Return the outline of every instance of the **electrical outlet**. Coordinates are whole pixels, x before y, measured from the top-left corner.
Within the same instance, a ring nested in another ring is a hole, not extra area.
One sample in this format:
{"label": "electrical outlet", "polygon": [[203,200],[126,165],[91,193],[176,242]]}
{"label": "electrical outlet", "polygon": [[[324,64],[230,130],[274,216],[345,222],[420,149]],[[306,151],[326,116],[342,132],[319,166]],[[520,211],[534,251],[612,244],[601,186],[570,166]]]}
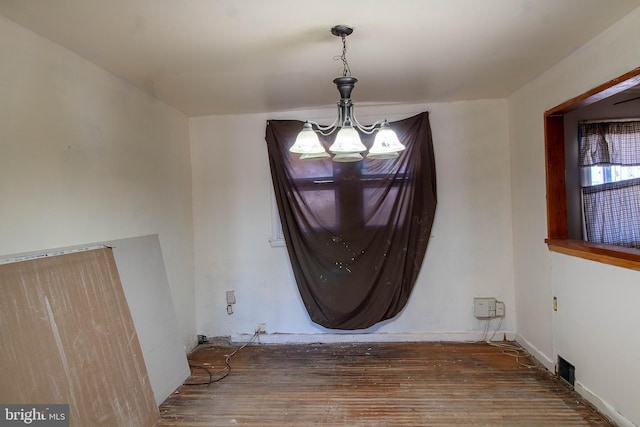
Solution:
{"label": "electrical outlet", "polygon": [[266,334],[266,324],[264,323],[258,323],[256,327],[256,333],[261,334]]}

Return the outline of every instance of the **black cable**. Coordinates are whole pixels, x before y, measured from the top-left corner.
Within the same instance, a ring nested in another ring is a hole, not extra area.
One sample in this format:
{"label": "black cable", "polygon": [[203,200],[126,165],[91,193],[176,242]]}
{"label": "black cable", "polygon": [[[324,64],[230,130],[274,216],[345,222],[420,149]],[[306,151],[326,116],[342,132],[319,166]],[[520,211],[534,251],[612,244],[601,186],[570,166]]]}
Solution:
{"label": "black cable", "polygon": [[[193,383],[188,381],[183,383],[183,385],[190,386],[207,385],[207,386],[213,383],[218,382],[227,377],[231,372],[231,358],[241,350],[251,343],[255,341],[258,336],[258,331],[256,331],[249,341],[248,341],[228,355],[225,359],[225,369],[223,370],[212,373],[210,369],[203,365],[198,365],[190,363],[189,364],[190,369],[198,369],[205,370],[209,376],[209,380],[205,382]],[[213,375],[221,375],[221,376],[214,379]]]}
{"label": "black cable", "polygon": [[191,369],[201,369],[207,372],[209,376],[209,381],[207,382],[194,383],[186,382],[182,384],[184,385],[208,385],[212,383],[213,381],[213,375],[211,371],[206,367],[202,365],[198,365],[192,364],[190,362],[189,367]]}

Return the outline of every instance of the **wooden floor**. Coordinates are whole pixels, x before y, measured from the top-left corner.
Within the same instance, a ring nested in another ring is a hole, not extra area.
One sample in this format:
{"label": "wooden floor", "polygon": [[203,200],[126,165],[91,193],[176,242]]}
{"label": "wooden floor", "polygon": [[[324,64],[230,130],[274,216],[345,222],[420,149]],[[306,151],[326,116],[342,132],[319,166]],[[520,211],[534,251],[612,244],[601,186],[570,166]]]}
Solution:
{"label": "wooden floor", "polygon": [[[353,344],[251,345],[239,351],[230,360],[232,371],[226,378],[208,385],[183,386],[160,406],[161,420],[157,426],[386,426],[476,425],[495,426],[605,426],[613,425],[593,410],[573,391],[543,368],[527,368],[500,349],[486,344],[436,343],[358,343]],[[217,371],[224,371],[225,359],[236,348],[228,347],[200,346],[190,357],[190,363],[209,367],[214,379],[222,376]],[[192,369],[191,382],[209,382],[209,374],[203,369]],[[524,358],[520,363],[531,364],[531,360]]]}

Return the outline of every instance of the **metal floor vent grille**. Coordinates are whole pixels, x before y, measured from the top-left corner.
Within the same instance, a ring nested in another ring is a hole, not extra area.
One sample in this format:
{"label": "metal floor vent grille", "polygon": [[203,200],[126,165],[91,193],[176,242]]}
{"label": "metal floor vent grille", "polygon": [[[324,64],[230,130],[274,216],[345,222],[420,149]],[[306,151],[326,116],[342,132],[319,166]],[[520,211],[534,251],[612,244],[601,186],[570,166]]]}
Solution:
{"label": "metal floor vent grille", "polygon": [[575,367],[570,363],[566,360],[559,356],[558,357],[558,371],[557,373],[559,377],[563,379],[574,388],[575,378]]}

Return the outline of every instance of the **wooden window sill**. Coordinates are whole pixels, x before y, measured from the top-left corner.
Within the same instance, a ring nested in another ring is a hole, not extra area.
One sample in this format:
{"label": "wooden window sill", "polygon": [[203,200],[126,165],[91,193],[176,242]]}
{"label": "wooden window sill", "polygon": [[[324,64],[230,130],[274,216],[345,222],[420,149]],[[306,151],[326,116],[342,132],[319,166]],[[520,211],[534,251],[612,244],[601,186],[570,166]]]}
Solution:
{"label": "wooden window sill", "polygon": [[614,245],[587,242],[579,240],[563,239],[546,239],[549,250],[555,252],[616,266],[636,270],[640,270],[640,250],[632,248],[623,247]]}

